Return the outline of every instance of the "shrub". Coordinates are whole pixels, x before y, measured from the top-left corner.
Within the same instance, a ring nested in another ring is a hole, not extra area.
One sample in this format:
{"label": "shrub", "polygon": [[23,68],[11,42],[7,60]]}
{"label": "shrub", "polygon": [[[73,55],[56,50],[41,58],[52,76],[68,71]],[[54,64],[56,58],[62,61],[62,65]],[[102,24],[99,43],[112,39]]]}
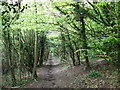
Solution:
{"label": "shrub", "polygon": [[99,71],[93,70],[89,72],[87,76],[87,77],[92,78],[90,77],[95,77],[100,76],[101,73]]}

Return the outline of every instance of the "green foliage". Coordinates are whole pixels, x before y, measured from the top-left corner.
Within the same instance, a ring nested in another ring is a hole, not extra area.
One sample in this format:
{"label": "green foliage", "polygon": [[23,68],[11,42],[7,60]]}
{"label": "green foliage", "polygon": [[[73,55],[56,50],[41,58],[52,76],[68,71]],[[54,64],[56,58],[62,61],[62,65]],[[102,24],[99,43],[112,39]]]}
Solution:
{"label": "green foliage", "polygon": [[[62,58],[60,59],[69,62],[73,60],[75,63],[81,59],[79,58],[85,59],[86,57],[95,58],[106,58],[110,63],[114,63],[115,66],[119,67],[120,65],[120,61],[119,57],[120,53],[120,44],[119,46],[120,40],[119,35],[120,33],[118,27],[119,29],[119,24],[120,22],[118,10],[119,10],[119,2],[115,2],[111,3],[105,2],[89,3],[89,5],[88,6],[81,2],[82,3],[72,2],[66,2],[66,0],[63,2],[48,2],[42,3],[38,0],[36,4],[37,4],[37,13],[35,13],[35,9],[34,0],[32,3],[28,3],[29,7],[21,5],[23,7],[19,8],[18,8],[17,4],[10,4],[7,2],[2,2],[2,11],[1,9],[2,14],[1,16],[2,20],[3,30],[2,32],[4,48],[4,59],[8,62],[9,57],[7,57],[10,51],[10,57],[12,58],[11,63],[13,63],[13,68],[20,69],[18,68],[24,69],[31,73],[32,73],[32,69],[34,60],[34,53],[35,31],[38,31],[38,47],[39,51],[38,55],[40,55],[43,48],[45,48],[44,52],[43,50],[43,55],[46,55],[47,49],[49,53],[49,49],[53,52],[55,52],[55,54]],[[98,71],[92,70],[88,75],[88,77],[96,77],[102,74]],[[22,83],[28,83],[26,82],[28,81],[24,80],[20,82],[15,82],[17,83],[13,86],[19,85]],[[85,24],[85,29],[83,26],[82,18],[84,18]],[[10,82],[6,82],[6,84],[10,84]],[[40,33],[45,31],[45,34]]]}
{"label": "green foliage", "polygon": [[32,79],[29,79],[25,80],[18,81],[13,85],[12,82],[13,81],[4,81],[3,84],[4,85],[17,86],[21,86],[20,85],[29,83]]}
{"label": "green foliage", "polygon": [[26,79],[28,80],[24,80],[20,81],[22,82],[18,81],[15,86],[19,86],[20,85],[25,84],[31,81],[33,79]]}
{"label": "green foliage", "polygon": [[99,71],[93,70],[89,72],[87,76],[88,78],[97,77],[101,75],[101,72]]}

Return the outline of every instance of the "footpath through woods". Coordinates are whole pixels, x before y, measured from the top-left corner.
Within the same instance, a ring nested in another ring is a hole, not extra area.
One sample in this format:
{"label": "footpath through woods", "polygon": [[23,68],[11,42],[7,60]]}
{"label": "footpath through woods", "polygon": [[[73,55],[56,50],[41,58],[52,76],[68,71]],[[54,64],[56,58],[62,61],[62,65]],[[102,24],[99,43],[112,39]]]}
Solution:
{"label": "footpath through woods", "polygon": [[[100,62],[104,59],[100,59],[93,61],[98,63],[100,64],[97,64],[94,68],[93,66],[93,70],[97,70],[102,72],[100,73],[104,73],[106,75],[104,76],[102,74],[101,76],[94,78],[88,78],[84,77],[90,72],[87,70],[85,70],[85,66],[83,65],[77,66],[73,66],[71,67],[66,64],[61,63],[57,60],[52,58],[54,57],[50,54],[48,60],[46,61],[42,67],[38,68],[37,72],[38,76],[38,79],[36,81],[34,80],[25,85],[21,86],[21,88],[99,88],[97,87],[102,88],[112,88],[110,87],[114,88],[112,87],[118,84],[116,84],[111,82],[111,79],[106,79],[108,78],[104,77],[107,76],[111,77],[111,74],[105,73],[112,70],[113,68],[111,66],[104,64],[103,64]],[[106,65],[106,69],[104,68]]]}
{"label": "footpath through woods", "polygon": [[53,55],[52,57],[52,54],[50,54],[48,59],[46,63],[40,68],[37,70],[38,77],[37,81],[30,82],[30,83],[23,86],[22,88],[59,88],[58,84],[55,82],[57,82],[56,78],[55,73],[60,70],[59,67],[60,67],[60,63],[57,61],[52,59]]}
{"label": "footpath through woods", "polygon": [[21,88],[67,88],[69,87],[74,88],[74,83],[75,85],[74,81],[76,76],[81,74],[82,76],[82,71],[84,71],[82,67],[82,66],[75,67],[69,68],[69,71],[68,68],[66,65],[67,64],[62,64],[57,60],[51,59],[54,57],[50,54],[48,59],[44,65],[37,70],[38,78],[35,82],[35,80],[25,85],[21,86]]}

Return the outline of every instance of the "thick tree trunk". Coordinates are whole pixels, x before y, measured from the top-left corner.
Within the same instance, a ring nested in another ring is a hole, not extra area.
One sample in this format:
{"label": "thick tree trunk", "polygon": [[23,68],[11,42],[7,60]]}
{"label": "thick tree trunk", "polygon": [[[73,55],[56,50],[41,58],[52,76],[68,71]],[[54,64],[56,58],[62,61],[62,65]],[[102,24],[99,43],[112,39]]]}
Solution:
{"label": "thick tree trunk", "polygon": [[[78,65],[80,65],[81,64],[80,59],[80,52],[76,52],[76,56],[78,61]],[[74,40],[73,44],[74,43],[76,50],[80,49],[79,48]]]}
{"label": "thick tree trunk", "polygon": [[88,57],[87,44],[87,40],[85,28],[85,24],[83,14],[81,18],[82,26],[82,30],[81,34],[82,32],[83,44],[83,49],[85,49],[84,52],[85,52],[85,56],[86,64],[87,68],[90,68],[90,65]]}
{"label": "thick tree trunk", "polygon": [[[75,66],[76,65],[75,62],[75,58],[74,51],[72,49],[70,52],[70,56],[72,60],[73,65]],[[70,47],[71,49],[71,46]]]}

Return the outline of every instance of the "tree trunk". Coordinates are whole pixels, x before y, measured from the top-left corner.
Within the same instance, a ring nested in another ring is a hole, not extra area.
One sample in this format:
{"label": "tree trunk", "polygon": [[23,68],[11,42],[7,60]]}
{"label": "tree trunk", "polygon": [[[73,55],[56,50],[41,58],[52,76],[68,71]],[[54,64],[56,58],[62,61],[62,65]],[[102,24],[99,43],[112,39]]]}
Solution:
{"label": "tree trunk", "polygon": [[[78,65],[80,65],[81,64],[80,59],[80,52],[76,52],[76,56],[78,61]],[[73,42],[75,46],[75,49],[78,50],[79,48],[74,40]]]}
{"label": "tree trunk", "polygon": [[65,61],[66,59],[66,51],[65,42],[65,38],[63,34],[62,33],[61,31],[62,41],[62,45],[63,43],[62,50],[63,50],[62,53],[62,57]]}
{"label": "tree trunk", "polygon": [[40,59],[39,65],[40,67],[43,63],[44,57],[45,45],[45,37],[44,32],[42,32],[41,45],[41,46]]}
{"label": "tree trunk", "polygon": [[16,80],[13,66],[15,65],[13,65],[12,56],[11,47],[12,45],[11,44],[10,33],[8,29],[8,52],[7,56],[8,54],[9,64],[10,69],[12,80],[12,85],[14,86],[16,84]]}
{"label": "tree trunk", "polygon": [[[74,48],[73,49],[72,45],[69,33],[68,29],[66,29],[68,35],[67,36],[68,42],[69,40],[68,46],[70,49],[70,56],[72,60],[73,65],[75,66],[76,65],[75,62],[76,60],[75,59]],[[63,32],[62,28],[61,31]],[[63,28],[62,25],[61,27]]]}
{"label": "tree trunk", "polygon": [[[118,46],[119,44],[118,49],[118,55],[116,56],[118,56],[117,60],[118,58],[117,66],[116,66],[118,70],[118,81],[120,85],[120,40],[117,42],[119,42]],[[119,37],[120,35],[120,30],[119,32]]]}
{"label": "tree trunk", "polygon": [[33,72],[32,77],[33,75],[33,79],[37,79],[37,67],[38,55],[38,31],[35,31],[35,46],[34,51],[35,49],[34,54],[34,59]]}
{"label": "tree trunk", "polygon": [[74,67],[76,65],[75,62],[76,60],[75,59],[74,48],[72,46],[71,40],[69,34],[68,29],[67,32],[68,33],[67,37],[68,35],[69,45],[68,45],[70,49],[70,56],[72,59]]}
{"label": "tree trunk", "polygon": [[84,16],[82,15],[81,19],[80,19],[82,23],[82,30],[81,34],[82,32],[83,44],[83,49],[85,49],[84,52],[85,52],[85,56],[86,64],[87,68],[90,68],[90,65],[88,57],[87,44],[87,40],[85,28]]}
{"label": "tree trunk", "polygon": [[[32,77],[33,79],[37,79],[37,69],[38,55],[38,32],[39,31],[35,30],[35,42],[34,55],[34,63],[33,68]],[[36,1],[34,0],[35,4],[35,14],[37,14],[37,8]],[[37,23],[37,17],[35,18],[36,20],[36,25]]]}
{"label": "tree trunk", "polygon": [[21,83],[21,73],[22,69],[21,62],[21,42],[22,44],[21,39],[21,32],[20,34],[21,30],[20,29],[18,30],[19,34],[19,80]]}
{"label": "tree trunk", "polygon": [[[118,80],[120,84],[120,39],[118,39],[118,67],[117,65],[118,71]],[[119,13],[120,7],[120,1],[118,1],[117,6],[118,7],[117,10],[118,15],[117,16],[118,20],[120,20],[120,11]],[[120,21],[118,21],[118,36],[120,36]]]}

